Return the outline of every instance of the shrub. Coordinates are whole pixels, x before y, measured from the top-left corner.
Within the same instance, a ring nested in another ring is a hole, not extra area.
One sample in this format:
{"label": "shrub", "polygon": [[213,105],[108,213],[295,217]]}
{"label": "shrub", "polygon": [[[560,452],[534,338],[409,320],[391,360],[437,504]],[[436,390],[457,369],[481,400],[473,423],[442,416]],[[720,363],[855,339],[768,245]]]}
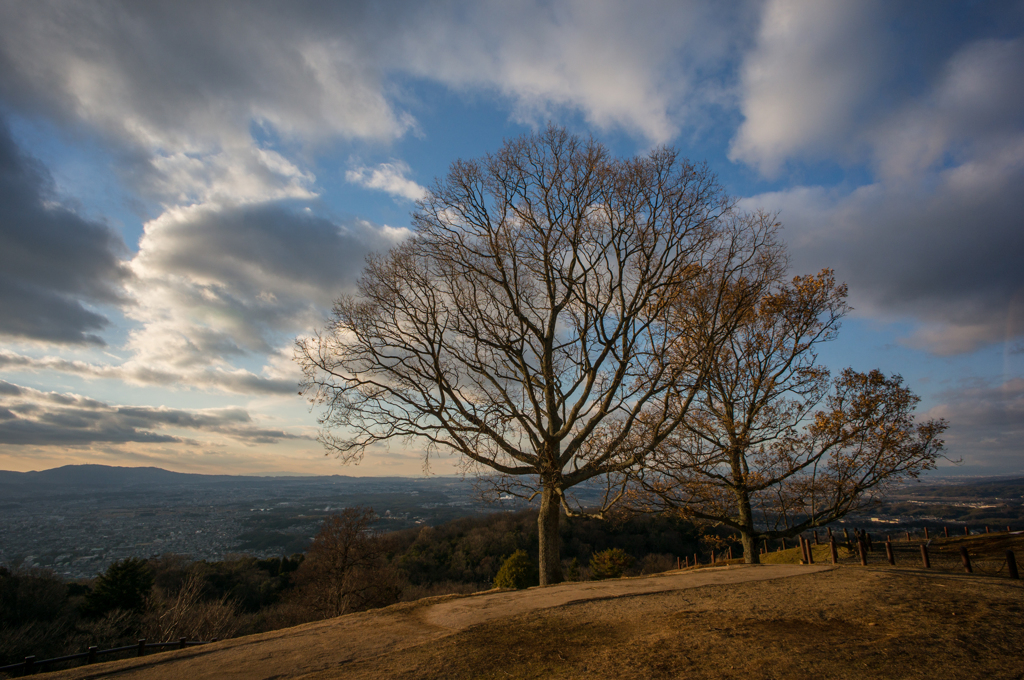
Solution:
{"label": "shrub", "polygon": [[88,614],[97,617],[116,609],[137,612],[144,609],[153,586],[154,580],[152,572],[146,562],[137,558],[129,558],[111,565],[104,574],[98,577],[92,591],[86,596],[85,609]]}
{"label": "shrub", "polygon": [[498,588],[510,588],[521,589],[536,585],[539,581],[537,565],[530,558],[525,550],[519,549],[506,559],[500,568],[494,580],[494,586]]}
{"label": "shrub", "polygon": [[634,560],[632,556],[618,548],[612,548],[596,553],[592,556],[589,564],[593,577],[597,579],[618,578],[633,565]]}

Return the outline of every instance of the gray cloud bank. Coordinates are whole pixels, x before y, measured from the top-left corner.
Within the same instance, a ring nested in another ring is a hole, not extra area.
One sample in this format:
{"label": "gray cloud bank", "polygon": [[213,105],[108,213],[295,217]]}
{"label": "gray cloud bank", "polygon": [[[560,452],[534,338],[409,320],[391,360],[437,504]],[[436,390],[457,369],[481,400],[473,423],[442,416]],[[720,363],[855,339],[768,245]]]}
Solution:
{"label": "gray cloud bank", "polygon": [[84,219],[58,202],[54,192],[52,179],[42,165],[19,150],[4,122],[0,119],[0,335],[64,343],[103,344],[97,333],[109,323],[103,315],[87,307],[88,303],[119,304],[122,300],[121,286],[130,275],[123,258],[128,252],[120,237],[105,225]]}
{"label": "gray cloud bank", "polygon": [[776,0],[767,3],[757,43],[744,59],[740,106],[746,117],[732,142],[731,157],[774,177],[798,160],[868,166],[874,179],[857,188],[798,187],[752,197],[744,204],[779,210],[792,251],[794,268],[805,272],[831,265],[850,286],[853,302],[860,313],[889,320],[916,320],[919,326],[905,342],[943,356],[969,352],[994,342],[1016,342],[1024,333],[1024,228],[1024,5],[999,4],[967,6],[951,4],[807,2]]}
{"label": "gray cloud bank", "polygon": [[46,446],[51,445],[81,446],[97,443],[196,443],[188,439],[161,431],[170,429],[194,431],[198,433],[222,435],[249,444],[265,444],[301,437],[279,430],[260,428],[245,409],[235,407],[219,409],[190,410],[133,406],[117,406],[77,395],[39,391],[0,380],[0,445]]}

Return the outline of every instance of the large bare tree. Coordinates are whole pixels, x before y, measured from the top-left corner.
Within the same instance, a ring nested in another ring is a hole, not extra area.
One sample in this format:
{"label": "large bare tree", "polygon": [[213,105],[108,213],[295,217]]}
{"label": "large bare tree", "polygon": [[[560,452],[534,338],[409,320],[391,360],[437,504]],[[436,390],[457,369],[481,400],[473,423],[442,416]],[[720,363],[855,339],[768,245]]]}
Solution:
{"label": "large bare tree", "polygon": [[632,474],[639,491],[633,499],[649,508],[678,511],[695,519],[732,528],[741,533],[746,563],[759,563],[758,539],[787,537],[836,520],[863,505],[878,491],[933,468],[944,447],[940,436],[947,426],[941,419],[915,423],[912,413],[918,400],[897,375],[888,377],[878,371],[862,373],[847,369],[833,379],[828,370],[817,363],[817,346],[834,338],[847,311],[845,286],[837,283],[830,269],[815,275],[797,277],[787,283],[780,279],[751,306],[715,358],[682,426],[660,444],[643,469]]}
{"label": "large bare tree", "polygon": [[689,163],[667,148],[637,158],[616,159],[600,144],[553,128],[509,141],[499,151],[477,160],[455,162],[413,213],[415,235],[387,253],[369,258],[355,295],[337,300],[327,327],[297,343],[297,357],[305,373],[304,390],[321,409],[321,441],[345,461],[356,461],[374,444],[397,437],[425,441],[425,452],[455,452],[470,465],[498,472],[498,479],[518,479],[531,496],[539,496],[539,556],[541,585],[561,581],[558,535],[560,508],[571,509],[565,492],[578,484],[635,466],[678,426],[699,383],[710,352],[725,339],[740,302],[735,283],[755,262],[776,228],[770,215],[738,215],[707,168]]}

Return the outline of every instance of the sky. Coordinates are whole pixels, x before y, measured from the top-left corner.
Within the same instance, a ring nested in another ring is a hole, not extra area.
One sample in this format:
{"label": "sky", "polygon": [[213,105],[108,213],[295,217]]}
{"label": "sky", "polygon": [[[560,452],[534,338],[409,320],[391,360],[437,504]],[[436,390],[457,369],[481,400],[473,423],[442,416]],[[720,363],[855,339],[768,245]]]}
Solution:
{"label": "sky", "polygon": [[[1024,473],[1024,2],[904,2],[815,0],[612,2],[604,0],[395,2],[48,1],[0,2],[0,469],[26,471],[79,463],[160,467],[185,473],[423,475],[423,446],[402,442],[370,451],[358,466],[343,466],[316,443],[316,413],[299,393],[293,341],[323,325],[333,300],[353,288],[367,254],[386,250],[409,236],[415,202],[455,159],[475,158],[550,123],[596,139],[627,158],[669,144],[697,162],[706,161],[742,208],[778,211],[794,275],[832,267],[849,288],[853,311],[820,357],[830,368],[898,372],[921,398],[917,416],[948,418],[947,460],[934,475],[981,476]],[[429,473],[448,474],[454,461],[431,459]]]}

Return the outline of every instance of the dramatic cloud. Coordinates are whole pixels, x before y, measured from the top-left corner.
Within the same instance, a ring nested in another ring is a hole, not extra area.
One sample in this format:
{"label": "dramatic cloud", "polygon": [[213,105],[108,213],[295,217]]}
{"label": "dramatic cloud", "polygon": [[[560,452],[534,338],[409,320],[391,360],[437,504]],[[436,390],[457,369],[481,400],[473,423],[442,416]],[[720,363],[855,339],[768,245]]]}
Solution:
{"label": "dramatic cloud", "polygon": [[186,430],[209,435],[220,435],[249,444],[264,444],[298,437],[286,432],[258,427],[245,409],[236,408],[192,410],[112,405],[77,395],[39,391],[0,380],[0,445],[84,445],[102,442],[109,443],[186,443],[191,441],[162,431]]}
{"label": "dramatic cloud", "polygon": [[333,135],[388,140],[400,135],[408,125],[384,97],[379,70],[366,56],[376,36],[363,34],[375,11],[358,3],[214,3],[171,0],[136,3],[67,3],[43,0],[27,4],[4,3],[0,17],[0,90],[10,102],[96,127],[149,148],[195,152],[248,139],[251,122],[263,122],[284,135],[318,139]]}
{"label": "dramatic cloud", "polygon": [[696,109],[707,94],[701,76],[718,71],[729,50],[751,27],[749,7],[713,8],[702,2],[659,2],[640,13],[627,3],[571,0],[553,3],[456,2],[439,5],[403,1],[376,5],[324,2],[231,4],[172,1],[140,3],[67,4],[42,0],[31,3],[7,3],[0,12],[0,94],[17,105],[76,123],[83,122],[160,153],[210,153],[247,143],[252,123],[264,125],[288,139],[315,140],[333,136],[387,141],[400,136],[414,124],[410,114],[397,108],[384,77],[390,72],[411,73],[458,87],[486,87],[514,99],[520,117],[544,119],[551,105],[576,109],[599,128],[620,127],[654,142],[668,142],[679,130],[678,114]]}
{"label": "dramatic cloud", "polygon": [[397,161],[390,163],[383,163],[375,168],[360,166],[346,172],[346,179],[351,182],[367,188],[383,191],[393,196],[411,201],[416,201],[425,197],[427,190],[405,176],[411,171],[409,167],[405,162]]}
{"label": "dramatic cloud", "polygon": [[121,258],[127,254],[124,244],[118,235],[102,224],[84,219],[58,201],[51,178],[41,164],[22,153],[15,144],[5,123],[0,119],[0,335],[63,343],[103,343],[95,333],[107,325],[107,319],[100,313],[87,307],[87,303],[117,304],[121,301],[120,288],[129,273]]}
{"label": "dramatic cloud", "polygon": [[351,290],[369,252],[388,249],[409,232],[403,229],[382,228],[357,219],[343,226],[315,215],[272,203],[231,208],[204,206],[171,210],[148,224],[132,266],[137,279],[131,286],[136,302],[127,314],[144,325],[132,333],[128,346],[135,354],[133,362],[152,369],[177,373],[210,366],[226,368],[228,360],[251,354],[265,354],[288,342],[296,331],[321,325],[326,310],[338,295]]}
{"label": "dramatic cloud", "polygon": [[851,192],[803,187],[752,197],[745,204],[779,210],[793,251],[795,267],[804,271],[832,265],[849,284],[859,312],[891,319],[910,316],[922,325],[908,343],[941,354],[966,353],[986,344],[1016,339],[1024,335],[1024,273],[1018,253],[1024,252],[1024,230],[1020,228],[1024,205],[1024,40],[978,41],[955,51],[929,90],[863,134],[877,143],[873,153],[879,169],[880,180]]}

